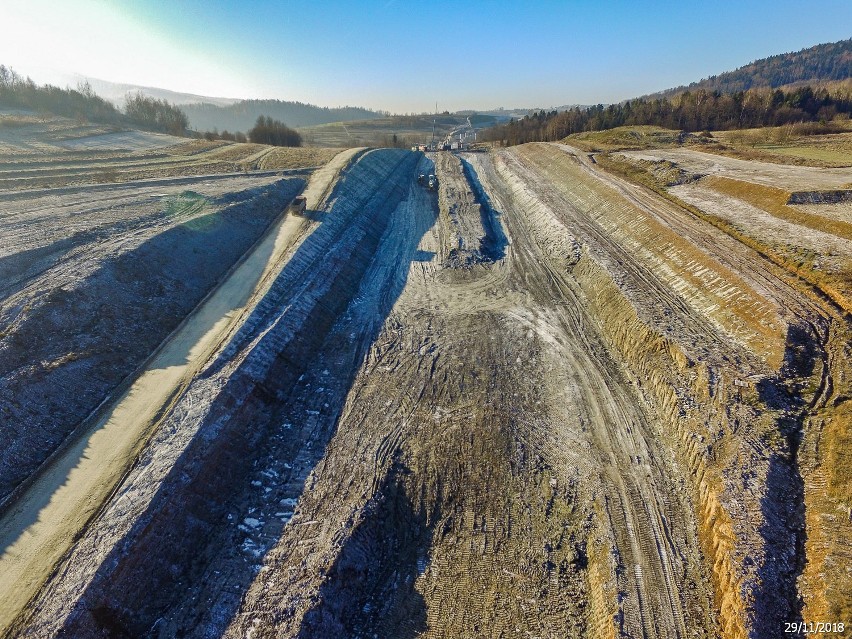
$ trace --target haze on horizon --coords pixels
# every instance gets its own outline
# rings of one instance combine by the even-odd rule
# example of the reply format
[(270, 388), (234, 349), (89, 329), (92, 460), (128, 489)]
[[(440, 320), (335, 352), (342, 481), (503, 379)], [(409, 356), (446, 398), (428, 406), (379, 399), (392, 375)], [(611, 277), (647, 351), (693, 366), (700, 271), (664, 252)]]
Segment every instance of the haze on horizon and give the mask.
[(628, 1), (518, 2), (468, 2), (461, 8), (450, 2), (410, 3), (399, 0), (365, 0), (361, 2), (185, 1), (131, 0), (117, 4), (100, 0), (80, 0), (72, 4), (56, 0), (0, 1), (5, 23), (0, 45), (0, 61), (39, 83), (61, 83), (71, 72), (98, 79), (210, 96), (295, 100), (325, 106), (354, 105), (400, 113), (447, 110), (610, 103), (695, 81), (767, 56), (849, 38), (852, 3), (834, 0), (821, 2), (818, 10), (803, 10), (801, 3), (788, 0), (716, 3), (712, 7), (693, 1), (655, 3), (652, 8)]

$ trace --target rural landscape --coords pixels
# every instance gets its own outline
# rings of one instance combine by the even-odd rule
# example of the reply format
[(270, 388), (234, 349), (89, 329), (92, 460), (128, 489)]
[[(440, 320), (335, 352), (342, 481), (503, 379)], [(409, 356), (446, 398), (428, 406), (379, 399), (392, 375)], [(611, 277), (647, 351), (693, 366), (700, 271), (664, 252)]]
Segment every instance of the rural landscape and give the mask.
[(0, 65), (0, 487), (0, 636), (11, 638), (408, 638), (763, 639), (852, 635), (852, 39), (765, 57), (692, 84), (609, 104), (403, 113), (268, 99), (225, 100), (99, 81), (61, 89)]

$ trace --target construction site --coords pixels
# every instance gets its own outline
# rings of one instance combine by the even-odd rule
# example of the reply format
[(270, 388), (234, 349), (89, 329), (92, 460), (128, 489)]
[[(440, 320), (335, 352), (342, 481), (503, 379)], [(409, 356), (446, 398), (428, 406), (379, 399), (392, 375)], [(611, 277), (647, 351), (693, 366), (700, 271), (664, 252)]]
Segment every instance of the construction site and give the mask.
[(803, 620), (846, 622), (833, 636), (848, 636), (852, 621), (852, 394), (852, 170), (741, 160), (682, 145), (603, 153), (571, 140), (468, 152), (458, 130), (436, 151), (389, 149), (291, 149), (109, 133), (59, 121), (19, 128), (0, 148), (0, 414), (6, 443), (0, 450), (0, 637), (509, 638), (778, 639)]

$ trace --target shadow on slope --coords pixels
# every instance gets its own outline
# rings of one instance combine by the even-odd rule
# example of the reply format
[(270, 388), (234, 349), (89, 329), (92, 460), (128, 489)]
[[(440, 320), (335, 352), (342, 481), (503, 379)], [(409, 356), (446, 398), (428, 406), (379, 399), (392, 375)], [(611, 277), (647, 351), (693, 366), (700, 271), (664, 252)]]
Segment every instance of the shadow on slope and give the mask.
[(480, 206), (481, 220), (485, 235), (480, 244), (480, 251), (489, 261), (497, 261), (505, 258), (505, 249), (508, 243), (500, 221), (501, 213), (493, 208), (490, 198), (483, 187), (473, 166), (467, 161), (460, 158), (463, 171), (471, 186), (475, 199)]
[(417, 576), (426, 567), (433, 531), (427, 522), (439, 521), (441, 514), (418, 511), (407, 492), (402, 476), (411, 471), (397, 460), (362, 513), (362, 520), (351, 533), (320, 590), (318, 603), (304, 615), (297, 639), (323, 639), (329, 637), (385, 636), (400, 639), (415, 639), (427, 630), (427, 612), (424, 598), (414, 587)]
[[(329, 213), (310, 212), (324, 220), (285, 266), (268, 293), (220, 357), (195, 381), (161, 430), (178, 429), (195, 399), (204, 398), (212, 379), (215, 397), (201, 415), (197, 433), (168, 470), (154, 497), (128, 534), (112, 549), (65, 623), (64, 632), (75, 637), (102, 636), (221, 636), (261, 566), (256, 562), (280, 536), (288, 518), (269, 517), (262, 506), (274, 504), (280, 495), (299, 495), (311, 466), (319, 459), (334, 429), (360, 363), (405, 284), (407, 267), (397, 261), (382, 270), (373, 321), (351, 322), (347, 309), (359, 301), (364, 283), (393, 212), (408, 192), (420, 156), (406, 151), (377, 151), (365, 154), (341, 179)], [(420, 211), (413, 230), (391, 257), (415, 256), (420, 237), (434, 223), (437, 211)], [(332, 362), (334, 382), (321, 398), (306, 380), (321, 364)], [(251, 515), (252, 522), (263, 519), (263, 535), (249, 545), (245, 525)], [(275, 476), (274, 487), (264, 494), (253, 479), (260, 470)], [(302, 427), (293, 428), (293, 416), (301, 416)], [(232, 360), (240, 362), (235, 370), (226, 376)]]
[(154, 236), (129, 251), (108, 258), (76, 287), (48, 290), (21, 308), (11, 309), (0, 319), (0, 430), (6, 443), (0, 452), (0, 502), (6, 499), (50, 457), (110, 393), (117, 390), (264, 232), (279, 211), (303, 185), (303, 180), (287, 180), (237, 196), (234, 207), (214, 199), (209, 203), (222, 209), (193, 218)]
[[(779, 432), (786, 442), (783, 450), (770, 456), (765, 495), (761, 500), (761, 509), (765, 520), (760, 532), (766, 544), (766, 557), (758, 572), (760, 586), (755, 594), (754, 605), (755, 622), (754, 632), (757, 639), (769, 639), (782, 633), (786, 622), (802, 621), (802, 602), (796, 585), (806, 563), (805, 550), (806, 534), (804, 500), (804, 484), (798, 464), (798, 451), (805, 422), (810, 409), (802, 395), (805, 385), (815, 375), (819, 356), (823, 349), (813, 326), (806, 329), (792, 324), (788, 329), (783, 364), (779, 374), (760, 383), (758, 389), (761, 399), (768, 407), (781, 411), (776, 423)], [(820, 392), (818, 388), (811, 403), (818, 401)], [(827, 373), (823, 362), (823, 384)]]

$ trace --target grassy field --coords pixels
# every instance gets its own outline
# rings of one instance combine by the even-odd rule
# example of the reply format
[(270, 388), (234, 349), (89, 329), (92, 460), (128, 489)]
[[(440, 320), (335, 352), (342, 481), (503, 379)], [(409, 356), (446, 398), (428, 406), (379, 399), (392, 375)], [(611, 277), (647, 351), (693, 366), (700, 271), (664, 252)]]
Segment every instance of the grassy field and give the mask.
[(807, 128), (800, 125), (718, 132), (712, 134), (717, 143), (708, 146), (706, 150), (743, 159), (750, 159), (769, 162), (821, 167), (843, 167), (852, 166), (852, 124), (848, 121), (837, 121), (830, 124), (838, 131), (819, 134), (807, 134)]
[(843, 141), (848, 142), (848, 148), (832, 148), (823, 145), (821, 140), (814, 141), (812, 145), (801, 144), (795, 145), (768, 145), (759, 148), (763, 151), (781, 156), (785, 158), (802, 158), (806, 160), (814, 160), (835, 166), (849, 166), (852, 162), (852, 133)]

